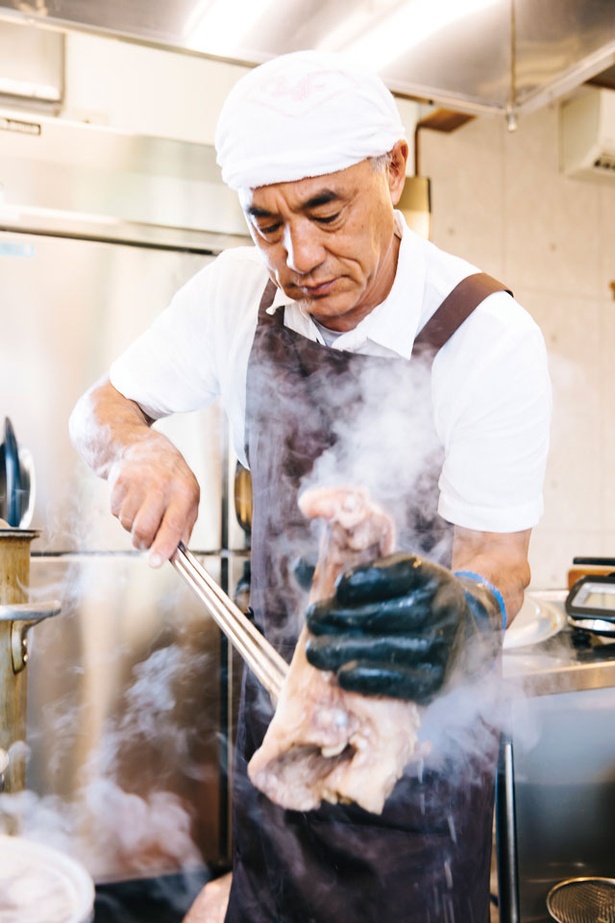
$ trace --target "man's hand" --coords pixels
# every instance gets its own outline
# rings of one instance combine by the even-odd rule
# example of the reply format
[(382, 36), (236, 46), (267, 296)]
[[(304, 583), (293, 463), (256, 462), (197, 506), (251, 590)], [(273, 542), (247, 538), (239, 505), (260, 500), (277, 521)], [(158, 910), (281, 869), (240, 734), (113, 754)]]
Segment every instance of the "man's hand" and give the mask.
[(306, 651), (309, 662), (317, 668), (335, 672), (342, 688), (363, 694), (390, 696), (426, 704), (437, 694), (454, 672), (475, 676), (485, 671), (493, 662), (500, 648), (502, 633), (501, 609), (496, 597), (483, 585), (416, 556), (398, 553), (352, 569), (338, 580), (334, 597), (314, 604), (307, 610), (307, 625), (314, 637), (309, 640)]
[(182, 923), (223, 923), (225, 918), (228, 905), (232, 880), (232, 873), (227, 873), (221, 877), (210, 881), (199, 893), (184, 919)]
[(198, 482), (181, 454), (167, 438), (158, 432), (149, 430), (140, 440), (131, 444), (117, 461), (112, 464), (109, 474), (111, 513), (116, 516), (125, 530), (131, 533), (134, 546), (139, 549), (150, 549), (149, 562), (152, 566), (158, 566), (172, 556), (181, 539), (187, 544), (197, 516), (200, 495)]
[(103, 379), (90, 389), (78, 402), (70, 418), (70, 434), (76, 449), (96, 474), (108, 480), (111, 488), (110, 503), (112, 512), (132, 537), (134, 546), (139, 549), (150, 549), (149, 563), (157, 567), (171, 557), (181, 540), (187, 544), (197, 516), (200, 493), (196, 478), (179, 451), (164, 435), (150, 428), (152, 422), (138, 405), (118, 392), (107, 379)]

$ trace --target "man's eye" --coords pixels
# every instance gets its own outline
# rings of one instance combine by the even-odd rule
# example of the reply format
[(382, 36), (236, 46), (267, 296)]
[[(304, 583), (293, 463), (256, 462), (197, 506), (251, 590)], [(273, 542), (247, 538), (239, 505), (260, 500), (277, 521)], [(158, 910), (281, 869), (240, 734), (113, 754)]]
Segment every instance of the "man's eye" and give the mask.
[(321, 216), (314, 216), (313, 220), (318, 224), (324, 225), (333, 224), (340, 216), (340, 212), (329, 215)]
[(258, 226), (258, 230), (262, 235), (269, 236), (276, 233), (280, 228), (280, 223), (275, 223), (277, 224), (273, 224), (265, 226)]

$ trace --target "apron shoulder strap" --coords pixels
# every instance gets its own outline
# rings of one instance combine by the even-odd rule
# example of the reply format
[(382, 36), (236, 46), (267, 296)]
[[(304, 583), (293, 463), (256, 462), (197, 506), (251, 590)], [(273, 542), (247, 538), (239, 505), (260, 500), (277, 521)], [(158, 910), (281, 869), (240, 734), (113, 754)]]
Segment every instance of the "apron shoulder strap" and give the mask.
[(451, 291), (424, 326), (415, 339), (412, 352), (413, 356), (425, 356), (433, 358), (438, 351), (450, 338), (483, 300), (490, 294), (503, 290), (512, 296), (512, 292), (504, 285), (486, 273), (475, 273), (465, 278)]
[(276, 316), (279, 314), (283, 321), (283, 312), (278, 310), (274, 316), (267, 314), (267, 309), (272, 305), (277, 289), (273, 280), (269, 279), (264, 290), (260, 301), (258, 313), (258, 325), (266, 324), (279, 323), (281, 319)]
[[(451, 291), (424, 326), (415, 339), (412, 352), (413, 356), (429, 356), (433, 359), (438, 350), (444, 345), (481, 302), (489, 295), (495, 292), (504, 291), (512, 296), (512, 292), (505, 285), (482, 271), (466, 277)], [(283, 312), (277, 312), (274, 316), (267, 314), (267, 310), (273, 302), (277, 288), (273, 280), (268, 280), (259, 304), (258, 319), (259, 324), (276, 324), (283, 323)]]

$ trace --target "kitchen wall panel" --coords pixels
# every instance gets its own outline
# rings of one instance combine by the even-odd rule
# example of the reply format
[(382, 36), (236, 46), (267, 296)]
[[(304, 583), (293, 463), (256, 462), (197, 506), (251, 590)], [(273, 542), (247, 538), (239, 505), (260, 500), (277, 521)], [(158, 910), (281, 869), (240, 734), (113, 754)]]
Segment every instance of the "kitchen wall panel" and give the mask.
[[(530, 556), (534, 588), (563, 588), (573, 555), (615, 555), (615, 491), (612, 473), (615, 468), (615, 388), (613, 370), (615, 347), (615, 305), (609, 283), (615, 279), (615, 181), (611, 184), (574, 180), (560, 174), (558, 164), (558, 108), (555, 104), (520, 118), (517, 131), (509, 132), (503, 119), (476, 119), (451, 134), (423, 132), (421, 136), (421, 171), (432, 180), (433, 203), (432, 238), (435, 243), (468, 259), (505, 281), (542, 327), (548, 347), (554, 388), (554, 419), (551, 450), (545, 485), (545, 515), (533, 534)], [(487, 180), (482, 184), (477, 174), (478, 164)]]

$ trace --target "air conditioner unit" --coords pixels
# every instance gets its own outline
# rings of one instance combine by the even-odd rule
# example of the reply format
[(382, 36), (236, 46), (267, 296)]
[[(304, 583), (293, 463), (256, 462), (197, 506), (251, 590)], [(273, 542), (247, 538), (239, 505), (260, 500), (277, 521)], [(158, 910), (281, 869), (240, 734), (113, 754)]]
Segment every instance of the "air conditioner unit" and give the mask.
[(573, 178), (601, 180), (615, 180), (615, 90), (587, 87), (576, 96), (560, 105), (559, 116), (560, 165), (563, 173)]

